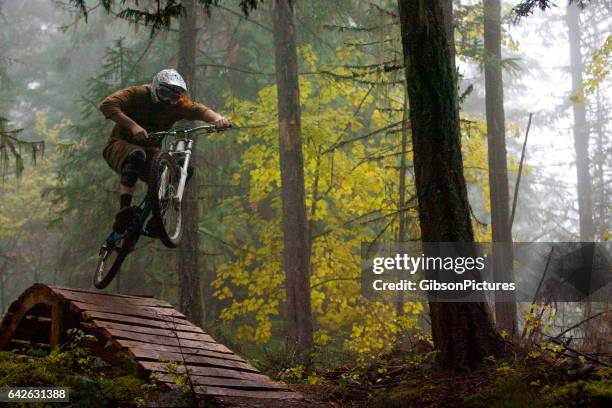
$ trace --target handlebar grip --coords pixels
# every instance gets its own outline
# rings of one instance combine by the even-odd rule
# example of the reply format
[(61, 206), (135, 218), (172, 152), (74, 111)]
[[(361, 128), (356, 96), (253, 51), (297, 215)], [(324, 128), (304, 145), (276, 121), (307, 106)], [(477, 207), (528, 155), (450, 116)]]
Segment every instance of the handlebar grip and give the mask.
[(149, 134), (149, 139), (153, 140), (154, 141), (158, 141), (162, 140), (165, 136), (169, 134), (169, 132), (155, 132)]

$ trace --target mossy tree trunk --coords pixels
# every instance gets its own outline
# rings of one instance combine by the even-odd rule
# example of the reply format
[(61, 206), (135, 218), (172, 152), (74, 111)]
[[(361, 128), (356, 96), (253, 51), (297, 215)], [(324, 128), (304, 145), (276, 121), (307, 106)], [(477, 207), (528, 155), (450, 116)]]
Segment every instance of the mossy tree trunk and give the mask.
[(287, 332), (287, 340), (288, 352), (297, 355), (301, 360), (306, 360), (313, 346), (313, 328), (311, 307), (309, 246), (305, 199), (304, 166), (301, 137), (299, 82), (293, 7), (290, 0), (274, 0), (272, 6), (278, 104), (281, 183), (281, 187), (284, 246), (283, 253), (283, 268), (285, 272)]
[[(199, 326), (202, 322), (202, 303), (199, 276), (199, 246), (198, 223), (198, 172), (196, 171), (189, 187), (185, 189), (185, 195), (182, 205), (184, 233), (178, 251), (179, 303), (180, 311), (193, 323)], [(181, 16), (179, 22), (179, 44), (178, 69), (190, 89), (190, 97), (195, 100), (196, 96), (195, 63), (196, 41), (197, 32), (196, 25), (197, 10), (195, 0), (182, 0), (185, 11)], [(195, 169), (197, 161), (196, 149), (194, 146), (190, 163)]]
[[(457, 88), (450, 44), (445, 23), (442, 0), (398, 0), (406, 78), (409, 100), (416, 188), (419, 205), (419, 217), (422, 242), (473, 242), (473, 234), (462, 161)], [(484, 303), (440, 303), (430, 302), (430, 312), (434, 345), (437, 350), (440, 364), (445, 368), (454, 369), (477, 365), (487, 356), (501, 354), (504, 342), (494, 329)]]
[[(501, 244), (494, 246), (493, 259), (494, 276), (496, 282), (514, 282), (512, 263), (512, 239), (510, 226), (509, 195), (506, 142), (505, 137), (505, 125), (501, 46), (501, 0), (484, 0), (485, 92), (488, 150), (489, 178), (491, 210), (491, 222), (493, 242)], [(495, 318), (497, 327), (511, 335), (516, 334), (516, 303), (514, 293), (510, 294), (496, 295), (495, 310)]]

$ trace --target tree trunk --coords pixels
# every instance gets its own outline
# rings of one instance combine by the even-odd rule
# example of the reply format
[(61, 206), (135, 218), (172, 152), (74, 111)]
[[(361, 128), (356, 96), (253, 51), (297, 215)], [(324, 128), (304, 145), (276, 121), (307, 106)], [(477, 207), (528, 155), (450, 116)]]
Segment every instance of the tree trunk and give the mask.
[[(512, 263), (513, 256), (511, 244), (512, 240), (509, 216), (509, 194), (505, 132), (505, 128), (501, 46), (501, 0), (484, 0), (484, 23), (485, 67), (486, 111), (488, 146), (489, 181), (490, 191), (492, 236), (494, 243), (502, 243), (493, 247), (493, 269), (496, 282), (514, 282)], [(513, 336), (516, 332), (516, 302), (514, 294), (506, 293), (502, 295), (496, 293), (495, 314), (497, 327)]]
[(1, 270), (0, 268), (0, 315), (4, 316), (5, 306), (5, 268), (8, 262), (9, 261), (5, 261)]
[[(198, 213), (198, 172), (196, 171), (190, 182), (189, 187), (185, 189), (185, 194), (182, 205), (184, 228), (181, 244), (178, 251), (179, 295), (179, 309), (193, 324), (200, 325), (202, 321), (202, 305), (199, 278), (199, 258)], [(197, 31), (196, 26), (196, 19), (197, 13), (195, 0), (183, 0), (182, 3), (186, 11), (180, 16), (178, 70), (190, 89), (190, 95), (191, 99), (196, 99), (195, 62), (195, 51)], [(192, 152), (190, 165), (196, 168), (196, 148), (194, 147)]]
[(454, 25), (453, 4), (453, 0), (442, 0), (441, 3), (444, 20), (444, 25), (446, 32), (447, 41), (449, 45), (451, 64), (452, 62), (453, 72), (456, 72), (455, 61), (456, 54), (455, 50), (454, 39)]
[[(422, 242), (473, 242), (473, 234), (462, 161), (457, 88), (443, 11), (442, 0), (398, 0), (405, 70), (409, 99), (416, 187), (419, 206), (419, 217)], [(492, 326), (485, 303), (440, 303), (430, 302), (430, 312), (433, 338), (441, 366), (451, 369), (477, 365), (487, 356), (501, 354), (503, 342)]]
[(301, 358), (306, 358), (313, 347), (313, 328), (310, 297), (309, 250), (306, 213), (302, 147), (301, 142), (299, 86), (296, 44), (296, 35), (294, 23), (293, 8), (290, 0), (274, 0), (272, 6), (279, 121), (280, 160), (284, 242), (283, 257), (283, 265), (285, 276), (288, 332), (288, 350)]
[[(398, 202), (399, 220), (398, 241), (402, 246), (406, 240), (406, 213), (405, 209), (406, 203), (405, 195), (406, 191), (406, 181), (407, 163), (406, 165), (407, 147), (408, 119), (408, 101), (407, 90), (404, 90), (403, 116), (402, 121), (401, 144), (401, 150), (399, 170), (399, 204)], [(397, 316), (402, 316), (404, 311), (404, 296), (402, 291), (397, 291), (396, 304), (396, 312)]]
[(567, 22), (569, 34), (570, 56), (570, 65), (573, 95), (580, 96), (581, 101), (574, 101), (573, 106), (574, 125), (573, 127), (574, 145), (576, 156), (577, 186), (578, 200), (580, 241), (592, 241), (594, 232), (593, 219), (593, 211), (591, 179), (589, 171), (589, 157), (588, 153), (589, 137), (589, 130), (587, 124), (584, 94), (581, 90), (584, 67), (581, 52), (580, 10), (575, 2), (567, 8)]

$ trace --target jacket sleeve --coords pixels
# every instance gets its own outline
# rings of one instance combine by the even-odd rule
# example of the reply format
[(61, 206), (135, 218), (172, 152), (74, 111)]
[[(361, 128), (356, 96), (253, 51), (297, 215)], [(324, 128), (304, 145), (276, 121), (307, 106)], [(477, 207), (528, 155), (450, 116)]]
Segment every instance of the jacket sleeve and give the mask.
[(205, 120), (204, 115), (210, 108), (203, 104), (191, 101), (190, 99), (185, 98), (180, 100), (181, 108), (181, 113), (182, 119), (193, 120)]
[(115, 92), (104, 99), (99, 106), (100, 110), (107, 119), (112, 118), (116, 113), (121, 112), (125, 112), (125, 108), (130, 100), (131, 100), (135, 92), (134, 87), (130, 87)]

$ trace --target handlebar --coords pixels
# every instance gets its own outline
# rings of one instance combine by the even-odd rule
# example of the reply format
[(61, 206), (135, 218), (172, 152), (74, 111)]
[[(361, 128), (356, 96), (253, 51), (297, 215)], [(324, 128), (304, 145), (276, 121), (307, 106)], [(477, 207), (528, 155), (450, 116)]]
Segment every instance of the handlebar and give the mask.
[(158, 142), (162, 140), (167, 136), (175, 136), (178, 134), (184, 134), (186, 135), (200, 130), (204, 130), (208, 133), (218, 132), (222, 132), (232, 127), (231, 125), (228, 127), (222, 128), (218, 128), (214, 125), (203, 125), (192, 128), (182, 129), (178, 129), (167, 131), (154, 132), (149, 134), (149, 138), (150, 140)]

